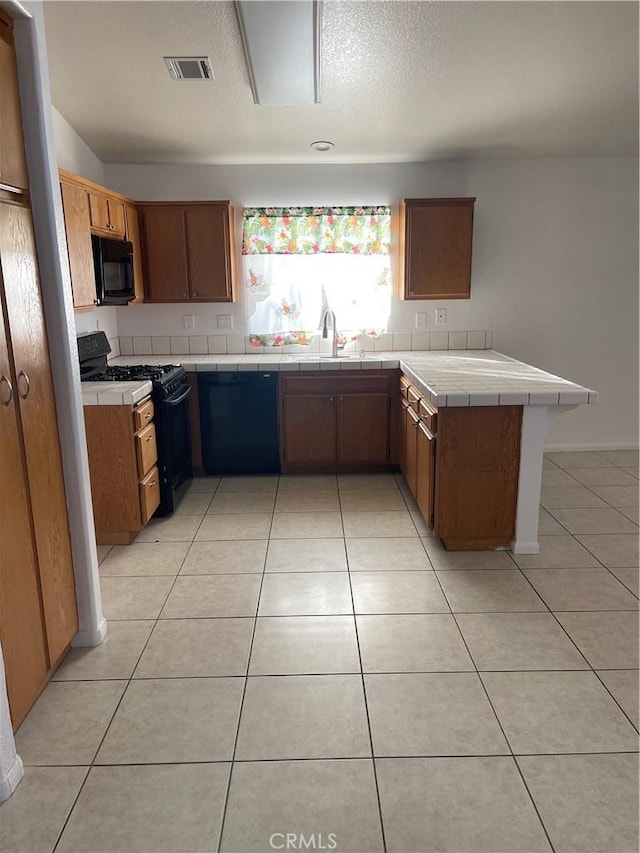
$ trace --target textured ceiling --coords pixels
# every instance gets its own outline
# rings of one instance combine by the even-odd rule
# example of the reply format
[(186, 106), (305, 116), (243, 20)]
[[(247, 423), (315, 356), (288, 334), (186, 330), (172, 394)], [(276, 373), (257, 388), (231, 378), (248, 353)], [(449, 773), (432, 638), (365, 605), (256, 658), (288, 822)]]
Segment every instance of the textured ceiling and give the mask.
[[(84, 2), (45, 2), (45, 12), (53, 103), (104, 163), (223, 163), (394, 162), (466, 158), (637, 155), (638, 137), (638, 3), (628, 2), (365, 2), (325, 0), (323, 7), (322, 103), (314, 106), (264, 107), (253, 103), (234, 7), (231, 2)], [(215, 81), (173, 82), (163, 64), (163, 55), (210, 55)], [(307, 147), (316, 139), (329, 139), (337, 145), (330, 154), (318, 154)]]

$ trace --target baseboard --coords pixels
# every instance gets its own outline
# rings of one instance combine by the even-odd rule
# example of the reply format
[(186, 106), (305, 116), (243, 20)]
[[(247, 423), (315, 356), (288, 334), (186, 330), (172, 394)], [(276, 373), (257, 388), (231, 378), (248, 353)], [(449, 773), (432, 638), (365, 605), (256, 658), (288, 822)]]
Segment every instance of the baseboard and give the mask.
[(24, 775), (24, 770), (22, 761), (20, 757), (16, 755), (15, 761), (5, 776), (0, 779), (0, 803), (8, 799), (14, 792)]
[(72, 640), (71, 645), (73, 648), (84, 647), (94, 647), (100, 645), (103, 641), (107, 632), (107, 622), (103, 617), (96, 630), (81, 630), (76, 633)]
[(588, 443), (554, 444), (545, 445), (544, 452), (595, 451), (636, 450), (640, 449), (638, 443)]

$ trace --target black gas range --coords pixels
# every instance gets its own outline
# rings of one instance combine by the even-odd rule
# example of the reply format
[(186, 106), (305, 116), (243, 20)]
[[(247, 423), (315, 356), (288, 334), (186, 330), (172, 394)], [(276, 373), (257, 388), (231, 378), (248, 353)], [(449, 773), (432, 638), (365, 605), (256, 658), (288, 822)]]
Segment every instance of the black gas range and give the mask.
[(104, 331), (82, 335), (77, 338), (81, 377), (81, 381), (118, 382), (150, 380), (152, 384), (151, 396), (154, 402), (154, 412), (160, 481), (161, 501), (155, 516), (164, 516), (172, 513), (187, 490), (192, 478), (191, 445), (189, 410), (189, 400), (190, 388), (184, 367), (177, 365), (109, 365), (106, 361), (111, 349)]

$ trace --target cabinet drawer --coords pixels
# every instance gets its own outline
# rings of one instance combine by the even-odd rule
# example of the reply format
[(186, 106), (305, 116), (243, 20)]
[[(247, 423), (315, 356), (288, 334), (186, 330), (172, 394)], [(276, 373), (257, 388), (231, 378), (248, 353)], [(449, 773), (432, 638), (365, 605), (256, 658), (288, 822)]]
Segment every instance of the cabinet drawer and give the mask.
[(157, 453), (155, 425), (152, 423), (135, 435), (136, 451), (139, 476), (142, 477), (147, 473), (157, 460)]
[(413, 410), (418, 414), (418, 407), (421, 399), (421, 395), (414, 386), (409, 386), (407, 393), (407, 398), (410, 405)]
[(136, 432), (144, 428), (152, 421), (154, 413), (154, 406), (153, 402), (150, 398), (137, 406), (134, 410), (134, 429)]
[(420, 399), (418, 409), (418, 413), (421, 420), (430, 432), (434, 435), (436, 434), (437, 420), (437, 409), (425, 399)]
[(140, 500), (142, 524), (145, 526), (159, 505), (160, 501), (160, 497), (159, 474), (157, 466), (154, 466), (145, 477), (141, 481), (139, 486), (140, 492)]
[(333, 375), (319, 376), (316, 371), (312, 374), (302, 373), (296, 376), (285, 375), (281, 377), (283, 392), (287, 394), (330, 394), (353, 393), (389, 393), (391, 377), (388, 373), (377, 371), (366, 372), (362, 371), (355, 374), (348, 372)]

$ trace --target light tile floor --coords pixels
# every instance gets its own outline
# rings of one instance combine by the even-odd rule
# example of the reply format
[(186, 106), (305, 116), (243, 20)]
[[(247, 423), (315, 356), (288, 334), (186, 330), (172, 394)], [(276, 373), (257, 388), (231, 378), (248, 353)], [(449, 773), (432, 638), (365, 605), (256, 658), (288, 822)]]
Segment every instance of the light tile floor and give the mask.
[(101, 648), (71, 651), (16, 736), (27, 773), (17, 792), (0, 810), (0, 851), (132, 852), (261, 851), (314, 848), (364, 852), (638, 850), (638, 601), (637, 452), (551, 453), (545, 460), (539, 556), (513, 556), (506, 552), (448, 553), (427, 532), (400, 476), (199, 478), (173, 518), (152, 522), (131, 547), (100, 548), (102, 588), (109, 633)]

